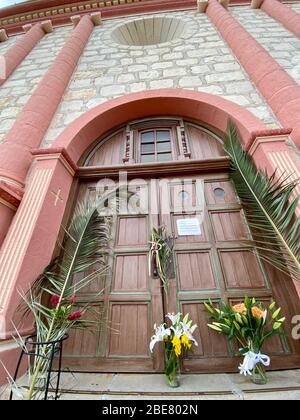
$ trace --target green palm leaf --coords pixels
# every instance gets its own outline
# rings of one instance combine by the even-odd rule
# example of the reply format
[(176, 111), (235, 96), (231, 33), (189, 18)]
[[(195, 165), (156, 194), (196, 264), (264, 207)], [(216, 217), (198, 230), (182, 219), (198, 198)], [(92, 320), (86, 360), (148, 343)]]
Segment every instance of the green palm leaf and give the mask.
[(285, 273), (292, 275), (294, 279), (300, 281), (300, 219), (295, 217), (295, 211), (299, 201), (299, 197), (293, 198), (292, 195), (298, 183), (284, 176), (277, 177), (275, 172), (270, 176), (263, 172), (258, 170), (251, 156), (243, 150), (234, 124), (229, 120), (227, 132), (224, 142), (224, 148), (231, 160), (231, 176), (243, 206), (248, 223), (252, 231), (255, 244), (263, 259)]
[[(109, 267), (107, 257), (109, 253), (110, 231), (112, 215), (116, 214), (119, 201), (123, 198), (127, 200), (128, 196), (127, 192), (123, 194), (119, 189), (115, 189), (92, 203), (87, 199), (77, 205), (69, 227), (65, 231), (65, 238), (61, 246), (62, 252), (44, 271), (27, 294), (23, 296), (25, 304), (33, 316), (35, 321), (37, 340), (41, 342), (47, 342), (60, 339), (73, 327), (82, 328), (83, 324), (81, 320), (72, 322), (59, 318), (59, 309), (64, 310), (63, 302), (68, 301), (70, 297), (100, 277), (105, 276)], [(37, 391), (48, 369), (47, 355), (50, 347), (46, 344), (40, 349), (44, 357), (36, 358), (29, 372), (29, 389), (26, 395), (26, 399), (36, 399), (40, 395)], [(56, 295), (60, 298), (56, 308), (49, 308), (44, 302), (44, 295)], [(84, 312), (88, 307), (89, 303), (85, 299)], [(109, 207), (110, 215), (106, 216)], [(103, 290), (98, 292), (103, 293)]]

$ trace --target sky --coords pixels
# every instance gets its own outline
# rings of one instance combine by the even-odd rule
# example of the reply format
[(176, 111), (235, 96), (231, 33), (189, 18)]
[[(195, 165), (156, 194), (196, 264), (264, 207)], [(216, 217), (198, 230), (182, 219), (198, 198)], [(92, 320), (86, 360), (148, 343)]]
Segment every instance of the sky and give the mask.
[(13, 5), (26, 2), (30, 0), (0, 0), (0, 9)]

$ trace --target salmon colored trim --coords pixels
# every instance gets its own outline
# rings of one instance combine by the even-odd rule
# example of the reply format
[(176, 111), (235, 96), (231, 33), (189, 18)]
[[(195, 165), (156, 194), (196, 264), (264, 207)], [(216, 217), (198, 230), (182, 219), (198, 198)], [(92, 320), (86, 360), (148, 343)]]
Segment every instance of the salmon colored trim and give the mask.
[(31, 154), (34, 156), (47, 156), (52, 155), (61, 154), (67, 162), (75, 173), (78, 169), (78, 167), (74, 161), (73, 161), (68, 153), (65, 148), (59, 147), (53, 148), (55, 147), (52, 147), (48, 148), (34, 149)]
[(0, 181), (0, 198), (1, 198), (9, 203), (15, 207), (18, 207), (20, 203), (24, 193), (25, 192), (21, 190), (8, 184), (4, 181)]
[(61, 147), (65, 148), (71, 159), (76, 163), (98, 138), (102, 136), (114, 128), (136, 119), (162, 115), (177, 116), (205, 123), (217, 131), (222, 133), (226, 132), (228, 118), (232, 119), (237, 125), (245, 147), (251, 139), (253, 131), (266, 130), (266, 126), (256, 117), (244, 108), (221, 97), (205, 93), (182, 89), (160, 89), (139, 92), (126, 95), (106, 102), (92, 109), (79, 117), (65, 129), (53, 144), (54, 148)]
[(298, 148), (300, 148), (300, 87), (295, 81), (247, 31), (242, 26), (236, 19), (215, 0), (210, 0), (206, 12), (208, 16), (236, 56), (271, 108), (283, 126), (294, 127), (291, 136)]
[[(40, 18), (25, 20), (30, 23), (38, 22), (46, 18), (51, 18), (54, 26), (64, 25), (70, 22), (70, 17), (75, 14), (79, 14), (83, 15), (92, 11), (100, 11), (103, 18), (110, 18), (145, 13), (152, 13), (170, 10), (184, 10), (193, 8), (197, 9), (197, 0), (143, 0), (138, 3), (133, 2), (129, 4), (124, 4), (94, 8), (92, 9), (78, 10), (75, 12), (50, 14)], [(76, 4), (82, 2), (65, 0), (61, 1), (50, 1), (49, 0), (36, 4), (24, 3), (13, 8), (9, 8), (2, 12), (0, 10), (0, 19), (11, 17), (13, 18), (16, 15), (24, 13), (25, 18), (30, 13), (38, 12), (43, 9), (47, 10), (48, 6), (50, 12), (53, 7), (60, 5), (64, 6), (68, 4)], [(21, 24), (20, 22), (25, 22), (19, 18), (18, 16), (19, 22), (9, 24), (4, 26), (8, 33), (12, 35), (20, 32)], [(240, 5), (249, 4), (249, 0), (231, 0), (231, 5)]]
[[(52, 15), (52, 14), (46, 17), (51, 18), (54, 26), (69, 24), (71, 15), (78, 14), (82, 15), (90, 13), (91, 11), (96, 12), (101, 12), (103, 18), (107, 18), (130, 15), (170, 10), (196, 8), (196, 0), (143, 0), (142, 2), (111, 6), (99, 7), (91, 9), (85, 9), (79, 11)], [(18, 22), (4, 26), (10, 36), (19, 32), (22, 24)], [(44, 20), (46, 16), (33, 19), (28, 20), (28, 22), (38, 22)], [(55, 5), (48, 2), (49, 10)], [(1, 19), (6, 16), (0, 16)]]
[(18, 66), (24, 59), (32, 50), (36, 45), (43, 37), (45, 33), (40, 24), (36, 24), (27, 32), (13, 45), (12, 45), (4, 55), (5, 62), (6, 66), (6, 78), (4, 79), (0, 78), (0, 86), (4, 83)]
[(253, 132), (250, 140), (249, 143), (245, 149), (247, 151), (249, 151), (255, 141), (258, 137), (270, 137), (277, 136), (290, 135), (292, 131), (292, 128), (279, 128), (277, 129), (270, 129), (259, 131), (255, 131)]
[(294, 34), (298, 37), (300, 37), (300, 14), (296, 12), (290, 8), (286, 5), (277, 0), (264, 0), (261, 6), (261, 9), (274, 19), (280, 23), (288, 30)]

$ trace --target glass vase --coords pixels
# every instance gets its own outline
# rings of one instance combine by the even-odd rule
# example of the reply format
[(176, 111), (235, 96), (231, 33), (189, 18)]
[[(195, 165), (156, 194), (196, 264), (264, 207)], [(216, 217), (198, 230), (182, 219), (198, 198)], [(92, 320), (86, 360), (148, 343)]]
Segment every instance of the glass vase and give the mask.
[(179, 373), (179, 359), (176, 355), (172, 345), (166, 344), (165, 351), (166, 370), (165, 371), (167, 382), (167, 383), (170, 387), (175, 388), (180, 386)]
[(167, 384), (172, 388), (176, 388), (180, 386), (180, 379), (178, 371), (177, 373), (176, 371), (175, 375), (171, 375), (167, 376)]
[(267, 382), (267, 377), (264, 365), (262, 363), (258, 363), (254, 368), (252, 371), (252, 375), (251, 378), (253, 383), (257, 385), (265, 385)]

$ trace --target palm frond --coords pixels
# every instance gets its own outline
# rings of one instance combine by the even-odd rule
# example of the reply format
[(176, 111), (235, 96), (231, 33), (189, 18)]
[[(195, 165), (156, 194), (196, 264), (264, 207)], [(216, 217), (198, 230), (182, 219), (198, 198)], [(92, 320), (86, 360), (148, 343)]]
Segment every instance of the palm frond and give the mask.
[[(36, 330), (36, 337), (38, 342), (46, 343), (50, 341), (59, 340), (72, 328), (76, 327), (81, 328), (91, 326), (92, 322), (70, 317), (73, 303), (70, 298), (96, 280), (104, 279), (110, 266), (108, 262), (111, 224), (112, 216), (117, 213), (118, 206), (121, 198), (127, 199), (130, 194), (125, 195), (116, 188), (91, 203), (88, 197), (82, 202), (78, 204), (68, 228), (64, 229), (65, 236), (61, 246), (61, 253), (45, 270), (28, 292), (22, 295), (25, 305), (34, 318)], [(38, 399), (45, 384), (44, 380), (49, 367), (49, 353), (52, 347), (46, 344), (41, 346), (29, 369), (29, 384), (26, 399)], [(54, 296), (58, 301), (55, 307), (49, 308), (48, 301), (50, 296)], [(81, 307), (80, 316), (88, 310), (89, 302), (85, 301)]]
[(242, 203), (248, 223), (251, 228), (255, 244), (260, 251), (262, 258), (275, 267), (300, 282), (300, 220), (294, 215), (299, 202), (299, 197), (293, 197), (295, 188), (298, 184), (297, 180), (292, 182), (288, 176), (277, 176), (276, 171), (270, 176), (257, 168), (251, 156), (243, 150), (234, 124), (229, 120), (227, 132), (224, 142), (224, 147), (231, 160), (231, 177)]
[[(162, 283), (163, 289), (167, 298), (169, 285), (168, 274), (173, 247), (172, 240), (170, 236), (168, 236), (164, 227), (160, 226), (160, 227), (152, 229), (151, 237), (151, 241), (150, 258), (154, 261), (156, 270), (159, 277)], [(152, 265), (150, 261), (149, 269)]]

